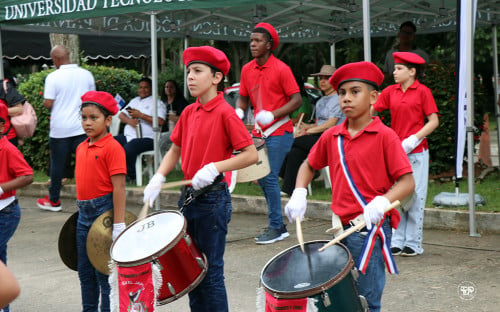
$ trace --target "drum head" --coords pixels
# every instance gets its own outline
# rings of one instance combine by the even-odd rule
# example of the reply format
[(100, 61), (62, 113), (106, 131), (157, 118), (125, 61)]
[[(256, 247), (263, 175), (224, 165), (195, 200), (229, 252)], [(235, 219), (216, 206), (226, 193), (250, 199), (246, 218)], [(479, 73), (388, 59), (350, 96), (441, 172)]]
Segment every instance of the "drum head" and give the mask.
[(181, 234), (185, 232), (186, 226), (186, 222), (182, 214), (176, 211), (165, 211), (153, 213), (141, 220), (137, 220), (118, 236), (111, 247), (111, 258), (115, 261), (122, 264), (127, 263), (136, 264), (140, 264), (151, 261), (154, 257), (162, 254), (173, 246), (182, 236)]
[(66, 266), (72, 270), (77, 271), (77, 259), (76, 234), (76, 228), (78, 216), (78, 211), (70, 216), (64, 224), (60, 231), (58, 241), (58, 249), (60, 257), (63, 262)]
[(311, 241), (304, 244), (305, 253), (302, 253), (299, 245), (295, 246), (284, 251), (276, 256), (267, 263), (261, 274), (261, 279), (263, 286), (277, 297), (286, 298), (302, 298), (304, 294), (309, 295), (317, 293), (316, 289), (323, 287), (329, 288), (344, 277), (349, 271), (352, 261), (351, 255), (345, 246), (338, 244), (328, 248), (321, 253), (317, 250), (329, 241)]

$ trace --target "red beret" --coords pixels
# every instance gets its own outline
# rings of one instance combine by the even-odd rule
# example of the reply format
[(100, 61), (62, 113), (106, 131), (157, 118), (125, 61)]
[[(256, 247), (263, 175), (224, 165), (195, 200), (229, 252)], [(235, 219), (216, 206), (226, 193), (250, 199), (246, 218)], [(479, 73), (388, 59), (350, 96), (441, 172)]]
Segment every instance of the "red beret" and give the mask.
[(95, 104), (103, 107), (111, 113), (111, 115), (115, 115), (119, 110), (118, 105), (116, 101), (112, 95), (107, 92), (101, 91), (87, 91), (81, 98), (82, 104), (89, 103)]
[(395, 52), (391, 55), (393, 55), (395, 65), (396, 64), (423, 64), (426, 62), (425, 61), (422, 57), (417, 54), (410, 52)]
[(336, 91), (342, 83), (350, 81), (360, 81), (371, 84), (377, 88), (381, 85), (384, 79), (384, 76), (380, 69), (374, 64), (366, 61), (351, 63), (344, 65), (337, 69), (329, 79), (330, 83)]
[(186, 49), (183, 53), (183, 61), (186, 67), (193, 63), (203, 63), (212, 67), (221, 72), (226, 76), (228, 74), (230, 67), (230, 63), (227, 57), (224, 52), (213, 47), (209, 46), (202, 46), (198, 47), (191, 47)]
[(257, 24), (254, 29), (261, 28), (265, 29), (269, 34), (271, 37), (273, 41), (273, 46), (272, 44), (271, 50), (273, 50), (277, 48), (279, 43), (279, 37), (275, 29), (271, 24), (262, 22)]

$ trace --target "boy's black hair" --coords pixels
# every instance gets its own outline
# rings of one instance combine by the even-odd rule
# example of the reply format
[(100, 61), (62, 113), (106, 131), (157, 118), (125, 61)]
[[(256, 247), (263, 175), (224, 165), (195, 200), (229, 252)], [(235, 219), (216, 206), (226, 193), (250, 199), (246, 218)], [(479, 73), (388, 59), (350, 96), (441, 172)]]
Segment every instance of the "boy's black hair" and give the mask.
[(423, 77), (424, 68), (424, 64), (417, 64), (408, 63), (404, 64), (400, 64), (403, 65), (410, 69), (414, 68), (416, 71), (415, 79), (421, 81)]
[(0, 123), (5, 123), (6, 122), (4, 118), (0, 117)]
[(272, 48), (273, 44), (273, 40), (272, 37), (268, 31), (265, 28), (259, 27), (252, 30), (252, 33), (260, 33), (264, 34), (268, 42), (270, 42)]
[(81, 110), (85, 107), (93, 105), (99, 109), (103, 114), (106, 119), (109, 116), (111, 116), (111, 112), (103, 106), (97, 103), (93, 102), (84, 102), (81, 106)]
[(415, 24), (414, 23), (410, 21), (405, 21), (407, 22), (403, 22), (400, 26), (399, 30), (401, 31), (404, 27), (410, 27), (412, 28), (414, 33), (416, 33), (417, 29)]
[(152, 80), (148, 77), (144, 76), (140, 79), (139, 83), (142, 82), (147, 82), (151, 88), (152, 86)]

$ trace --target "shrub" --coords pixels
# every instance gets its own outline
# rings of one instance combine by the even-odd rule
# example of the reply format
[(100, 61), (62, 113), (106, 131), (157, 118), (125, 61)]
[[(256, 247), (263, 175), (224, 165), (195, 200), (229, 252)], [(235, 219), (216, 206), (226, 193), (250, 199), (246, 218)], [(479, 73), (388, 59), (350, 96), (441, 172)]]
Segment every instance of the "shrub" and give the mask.
[[(19, 148), (29, 164), (36, 170), (47, 172), (49, 163), (49, 148), (48, 144), (49, 134), (49, 126), (50, 112), (43, 105), (43, 90), (45, 78), (54, 69), (51, 69), (31, 74), (26, 80), (20, 82), (18, 90), (33, 106), (37, 113), (38, 121), (37, 127), (33, 137), (24, 140), (24, 144)], [(141, 75), (135, 71), (103, 66), (93, 66), (83, 65), (82, 67), (87, 69), (93, 74), (96, 84), (96, 89), (100, 91), (106, 91), (114, 95), (118, 92), (127, 102), (137, 95), (137, 85)]]

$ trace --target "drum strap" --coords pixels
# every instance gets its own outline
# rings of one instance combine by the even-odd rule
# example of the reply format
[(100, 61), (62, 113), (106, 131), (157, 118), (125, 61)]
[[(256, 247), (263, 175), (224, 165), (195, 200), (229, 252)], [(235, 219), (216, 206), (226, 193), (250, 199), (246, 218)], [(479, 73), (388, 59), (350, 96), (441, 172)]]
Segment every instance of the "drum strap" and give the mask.
[(281, 126), (283, 125), (290, 120), (289, 116), (288, 115), (277, 121), (271, 126), (264, 131), (263, 131), (260, 126), (256, 121), (255, 124), (255, 130), (259, 132), (264, 139), (268, 137), (269, 136)]
[[(394, 259), (391, 252), (389, 243), (382, 228), (383, 220), (376, 226), (372, 227), (368, 234), (358, 259), (357, 260), (357, 268), (364, 274), (366, 271), (377, 237), (380, 236), (382, 243), (382, 251), (385, 263), (389, 273), (392, 274), (398, 274), (398, 270)], [(346, 163), (343, 145), (343, 136), (339, 135), (337, 140), (338, 150), (343, 171), (349, 186), (356, 199), (364, 210), (367, 203), (364, 197), (355, 185)]]
[(215, 179), (212, 184), (198, 190), (194, 190), (192, 187), (188, 187), (184, 186), (182, 188), (181, 194), (184, 199), (183, 201), (183, 205), (180, 209), (181, 214), (187, 206), (197, 197), (209, 191), (213, 191), (220, 190), (216, 187), (221, 184), (221, 190), (223, 186), (225, 189), (225, 182), (224, 185), (219, 183), (224, 179), (224, 176), (221, 172)]

